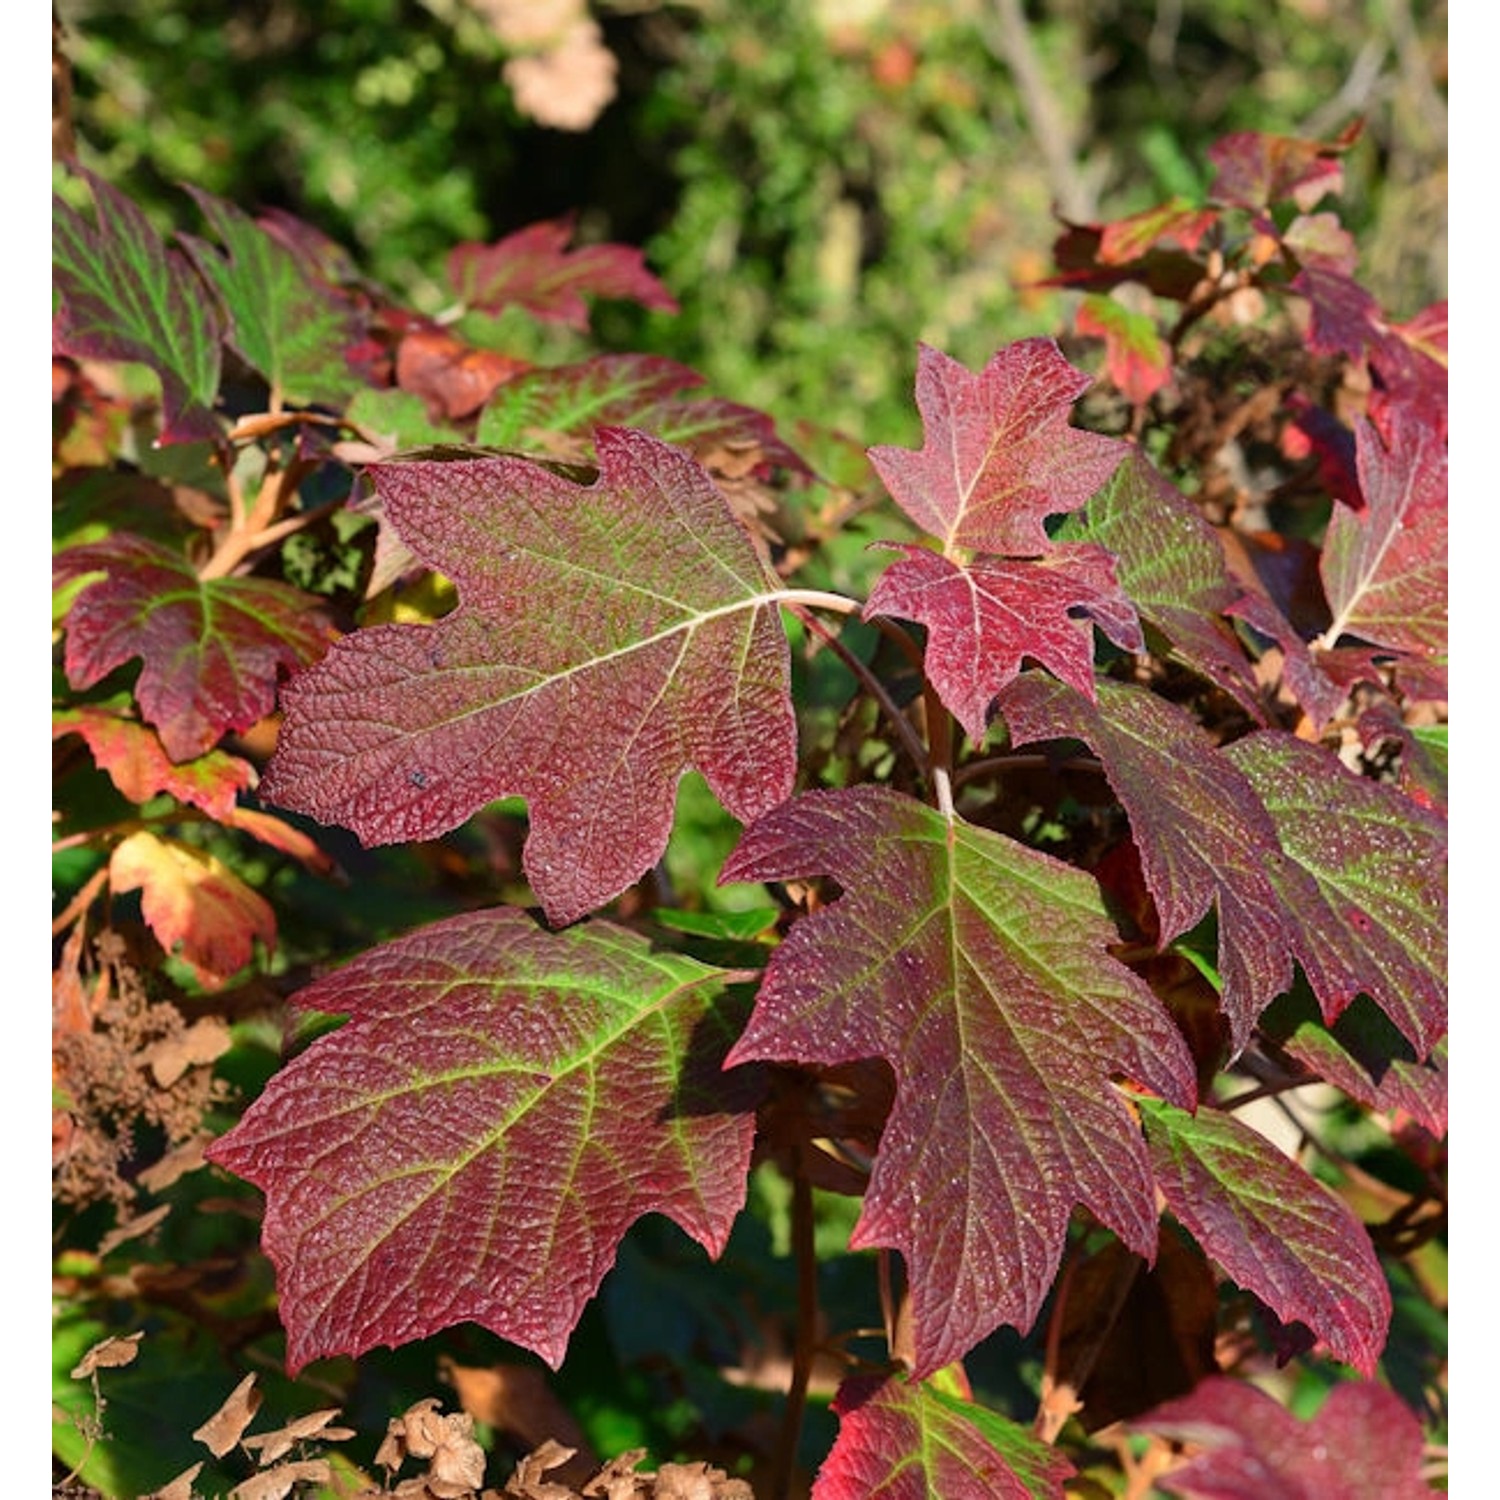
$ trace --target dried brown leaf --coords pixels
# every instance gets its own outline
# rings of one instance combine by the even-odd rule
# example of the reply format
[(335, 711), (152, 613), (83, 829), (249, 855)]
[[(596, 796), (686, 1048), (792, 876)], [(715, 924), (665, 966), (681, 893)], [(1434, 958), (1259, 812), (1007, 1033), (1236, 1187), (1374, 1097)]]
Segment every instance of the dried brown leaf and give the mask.
[(512, 1363), (479, 1368), (461, 1366), (446, 1358), (439, 1362), (443, 1375), (452, 1383), (463, 1410), (474, 1419), (515, 1438), (518, 1446), (532, 1450), (549, 1440), (573, 1450), (557, 1479), (574, 1484), (580, 1483), (597, 1469), (598, 1459), (591, 1451), (582, 1428), (552, 1390), (542, 1370)]
[(313, 1412), (293, 1420), (271, 1432), (250, 1436), (243, 1439), (243, 1447), (253, 1452), (260, 1450), (258, 1462), (261, 1466), (273, 1463), (286, 1455), (299, 1442), (315, 1436), (330, 1441), (346, 1440), (357, 1435), (353, 1429), (328, 1426), (333, 1418), (339, 1415), (339, 1408), (330, 1408)]
[(139, 1342), (143, 1337), (143, 1331), (120, 1337), (111, 1337), (93, 1345), (70, 1374), (73, 1379), (87, 1378), (100, 1369), (123, 1367), (133, 1362), (137, 1356)]
[(228, 1500), (284, 1500), (299, 1482), (328, 1485), (332, 1479), (332, 1467), (326, 1460), (318, 1459), (285, 1464), (259, 1473), (246, 1480), (229, 1492)]
[(209, 1448), (215, 1457), (221, 1457), (234, 1448), (261, 1405), (262, 1395), (255, 1387), (256, 1376), (252, 1373), (243, 1379), (215, 1414), (194, 1431), (192, 1436)]
[(200, 1461), (177, 1476), (162, 1488), (143, 1498), (143, 1500), (194, 1500), (193, 1482), (205, 1465)]
[(157, 1084), (163, 1088), (171, 1088), (191, 1067), (210, 1064), (230, 1049), (232, 1040), (228, 1027), (218, 1018), (205, 1017), (196, 1021), (182, 1033), (162, 1038), (143, 1051), (142, 1060), (150, 1069)]
[(183, 1176), (204, 1166), (204, 1147), (211, 1137), (204, 1135), (189, 1140), (138, 1174), (136, 1182), (151, 1192), (160, 1192)]
[(120, 1245), (147, 1234), (166, 1218), (170, 1211), (170, 1205), (161, 1205), (126, 1221), (107, 1233), (101, 1240), (98, 1249), (99, 1256), (105, 1256)]

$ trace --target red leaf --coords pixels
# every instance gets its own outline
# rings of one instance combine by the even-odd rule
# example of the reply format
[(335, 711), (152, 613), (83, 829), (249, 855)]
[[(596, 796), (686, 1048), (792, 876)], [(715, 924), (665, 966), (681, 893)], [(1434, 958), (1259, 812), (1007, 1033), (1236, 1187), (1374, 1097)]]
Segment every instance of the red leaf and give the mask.
[(143, 660), (135, 694), (144, 717), (157, 727), (167, 752), (175, 762), (203, 756), (227, 730), (246, 729), (273, 710), (278, 672), (316, 661), (328, 645), (328, 628), (311, 597), (278, 582), (245, 578), (200, 579), (185, 558), (140, 537), (123, 532), (105, 540), (68, 549), (54, 558), (54, 581), (59, 583), (101, 570), (106, 576), (83, 587), (67, 616), (66, 673), (72, 688), (83, 691), (135, 656)]
[(448, 262), (449, 280), (457, 295), (475, 310), (496, 314), (515, 304), (539, 318), (587, 331), (589, 314), (584, 295), (631, 300), (656, 311), (678, 312), (678, 305), (658, 279), (645, 268), (642, 251), (617, 244), (599, 244), (568, 250), (574, 232), (571, 216), (529, 225), (489, 246), (468, 242), (453, 249)]
[(488, 350), (472, 348), (441, 328), (417, 328), (407, 333), (398, 345), (395, 374), (397, 387), (422, 397), (434, 422), (460, 420), (476, 414), (499, 386), (527, 366), (525, 362)]
[(886, 788), (862, 787), (803, 796), (765, 815), (748, 830), (720, 876), (724, 882), (832, 876), (845, 894), (797, 923), (772, 958), (751, 1022), (729, 1058), (828, 1064), (883, 1057), (895, 1072), (896, 1093), (852, 1246), (900, 1249), (909, 1269), (919, 1378), (953, 1361), (1002, 1323), (1029, 1329), (1057, 1272), (1072, 1207), (1082, 1202), (1144, 1258), (1155, 1254), (1156, 1197), (1138, 1130), (1109, 1079), (1122, 1073), (1190, 1108), (1195, 1098), (1193, 1063), (1180, 1034), (1153, 993), (1107, 951), (1118, 937), (1095, 883), (1080, 872), (986, 830), (956, 821)]
[(1331, 1354), (1369, 1376), (1373, 1374), (1387, 1336), (1391, 1314), (1391, 1295), (1367, 1231), (1345, 1203), (1255, 1130), (1222, 1111), (1204, 1108), (1193, 1117), (1157, 1101), (1140, 1101), (1154, 1172), (1169, 1209), (1235, 1283), (1260, 1297), (1284, 1323), (1303, 1322), (1324, 1343)]
[(1083, 298), (1075, 315), (1078, 334), (1103, 338), (1106, 346), (1106, 375), (1131, 405), (1142, 406), (1158, 391), (1167, 386), (1172, 376), (1171, 351), (1159, 332), (1155, 319), (1147, 312), (1135, 311), (1109, 296), (1090, 295)]
[(409, 1342), (468, 1319), (560, 1365), (572, 1328), (613, 1262), (624, 1232), (646, 1213), (665, 1213), (716, 1257), (745, 1198), (759, 1080), (720, 1069), (743, 1008), (723, 996), (721, 973), (675, 953), (655, 953), (636, 935), (600, 922), (550, 934), (517, 910), (501, 909), (448, 918), (373, 950), (294, 996), (297, 1007), (351, 1018), (280, 1071), (233, 1129), (208, 1148), (209, 1159), (264, 1188), (268, 1198), (262, 1239), (277, 1272), (292, 1374), (317, 1357)]
[(1041, 559), (979, 560), (963, 566), (918, 545), (900, 545), (904, 558), (882, 573), (865, 607), (864, 617), (895, 616), (927, 626), (926, 672), (941, 699), (976, 743), (984, 739), (992, 700), (1020, 672), (1023, 659), (1029, 657), (1084, 694), (1093, 697), (1093, 623), (1125, 650), (1140, 650), (1144, 644), (1134, 607), (1119, 589), (1110, 553), (1092, 544), (1054, 546)]
[(985, 1409), (914, 1381), (862, 1376), (844, 1381), (833, 1403), (840, 1420), (839, 1434), (813, 1485), (812, 1500), (1062, 1500), (1065, 1482), (1075, 1471), (1068, 1459), (1013, 1422)]
[(1194, 1500), (1387, 1500), (1431, 1500), (1433, 1492), (1422, 1479), (1423, 1433), (1417, 1417), (1390, 1391), (1369, 1381), (1336, 1384), (1312, 1420), (1301, 1422), (1269, 1396), (1246, 1382), (1216, 1377), (1201, 1384), (1190, 1396), (1163, 1406), (1131, 1426), (1190, 1446), (1188, 1462), (1156, 1479), (1158, 1486)]
[(1331, 142), (1318, 142), (1258, 132), (1240, 132), (1223, 137), (1209, 148), (1208, 154), (1218, 170), (1210, 191), (1212, 198), (1249, 208), (1263, 208), (1290, 199), (1306, 214), (1324, 195), (1341, 191), (1344, 172), (1338, 158), (1355, 143), (1363, 127), (1358, 120)]
[(1123, 442), (1071, 427), (1068, 418), (1073, 404), (1092, 381), (1066, 361), (1053, 340), (1033, 337), (999, 350), (978, 377), (947, 355), (924, 345), (920, 347), (916, 394), (926, 439), (920, 452), (886, 446), (869, 449), (869, 457), (898, 505), (924, 530), (943, 542), (945, 551), (960, 548), (1011, 556), (1037, 556), (1051, 549), (1043, 518), (1081, 507), (1108, 479), (1128, 450)]
[(747, 821), (788, 796), (795, 768), (796, 730), (789, 695), (789, 653), (774, 602), (776, 584), (708, 475), (677, 448), (638, 432), (606, 428), (597, 433), (600, 479), (586, 488), (523, 459), (497, 458), (390, 463), (372, 468), (385, 517), (419, 556), (456, 584), (460, 605), (434, 625), (389, 625), (358, 631), (338, 642), (319, 666), (291, 683), (284, 694), (286, 721), (260, 790), (267, 801), (350, 827), (368, 844), (437, 837), (495, 798), (519, 794), (531, 803), (524, 867), (538, 899), (554, 922), (568, 922), (618, 895), (660, 857), (670, 831), (677, 780), (695, 767), (734, 817)]

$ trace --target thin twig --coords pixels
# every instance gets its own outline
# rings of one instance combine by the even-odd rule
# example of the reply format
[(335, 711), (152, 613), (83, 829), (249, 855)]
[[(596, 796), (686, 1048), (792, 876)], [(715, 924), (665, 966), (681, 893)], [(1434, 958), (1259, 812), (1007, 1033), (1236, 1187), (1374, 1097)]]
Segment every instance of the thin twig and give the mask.
[(779, 1436), (775, 1451), (769, 1493), (773, 1500), (790, 1500), (797, 1448), (801, 1432), (817, 1339), (817, 1266), (812, 1191), (803, 1155), (805, 1144), (798, 1149), (791, 1210), (792, 1245), (797, 1273), (797, 1315), (792, 1367)]

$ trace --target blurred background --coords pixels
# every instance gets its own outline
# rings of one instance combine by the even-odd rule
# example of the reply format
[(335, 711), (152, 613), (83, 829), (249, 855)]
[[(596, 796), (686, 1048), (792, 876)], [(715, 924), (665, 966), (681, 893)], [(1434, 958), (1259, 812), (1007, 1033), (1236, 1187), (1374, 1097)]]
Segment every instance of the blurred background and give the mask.
[(249, 209), (280, 207), (307, 219), (354, 251), (367, 273), (423, 312), (443, 307), (446, 252), (463, 240), (489, 241), (536, 219), (576, 213), (579, 239), (636, 244), (682, 305), (676, 317), (611, 303), (597, 308), (595, 344), (668, 354), (702, 371), (720, 396), (845, 427), (863, 443), (912, 441), (918, 431), (910, 396), (917, 340), (934, 343), (976, 369), (1006, 340), (1062, 328), (1058, 296), (1027, 287), (1047, 273), (1058, 222), (1108, 219), (1208, 187), (1207, 145), (1234, 129), (1330, 138), (1357, 115), (1368, 123), (1350, 158), (1341, 213), (1363, 250), (1358, 276), (1393, 316), (1406, 317), (1447, 293), (1447, 5), (1398, 0), (701, 0), (251, 0), (65, 0), (56, 7), (71, 65), (75, 143), (81, 159), (150, 207), (165, 226), (196, 228), (193, 206), (174, 184), (193, 183)]

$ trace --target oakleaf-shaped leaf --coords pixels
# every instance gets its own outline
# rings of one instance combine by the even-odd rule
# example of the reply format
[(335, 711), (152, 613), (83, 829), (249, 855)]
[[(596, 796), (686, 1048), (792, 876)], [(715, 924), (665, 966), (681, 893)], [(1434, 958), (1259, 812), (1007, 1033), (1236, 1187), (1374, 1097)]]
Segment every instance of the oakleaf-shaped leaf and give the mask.
[(339, 404), (363, 384), (349, 368), (343, 354), (363, 336), (362, 320), (352, 299), (310, 275), (305, 262), (238, 208), (203, 191), (188, 189), (226, 247), (227, 257), (212, 246), (189, 236), (182, 237), (199, 270), (219, 294), (230, 320), (229, 342), (243, 360), (266, 379), (273, 393), (295, 404)]
[(1264, 720), (1247, 657), (1222, 615), (1243, 593), (1227, 571), (1223, 550), (1199, 510), (1138, 451), (1133, 451), (1081, 514), (1067, 518), (1058, 535), (1096, 542), (1114, 554), (1117, 580), (1144, 619), (1167, 637), (1179, 659), (1231, 694), (1258, 721)]
[(109, 865), (111, 886), (117, 893), (140, 889), (144, 920), (166, 950), (177, 953), (205, 988), (218, 988), (252, 960), (257, 938), (270, 948), (276, 944), (276, 922), (266, 901), (217, 859), (201, 850), (142, 831), (130, 835), (115, 848)]
[(1290, 943), (1330, 1025), (1361, 992), (1378, 1004), (1424, 1059), (1447, 1029), (1447, 827), (1445, 819), (1384, 784), (1353, 774), (1327, 752), (1290, 735), (1267, 730), (1238, 741), (1222, 752), (1250, 782), (1275, 822), (1284, 859), (1267, 861), (1266, 872), (1277, 889), (1289, 928)]
[(1124, 442), (1071, 427), (1068, 413), (1092, 379), (1068, 363), (1053, 340), (1033, 337), (1000, 349), (977, 377), (953, 358), (923, 344), (920, 349), (915, 393), (926, 439), (920, 452), (888, 446), (869, 449), (869, 457), (893, 498), (918, 526), (942, 542), (946, 551), (961, 548), (1010, 556), (1036, 556), (1050, 549), (1044, 517), (1080, 508), (1110, 476), (1128, 450)]
[(797, 923), (772, 957), (750, 1024), (729, 1057), (823, 1064), (883, 1057), (895, 1073), (896, 1093), (852, 1246), (900, 1249), (910, 1277), (919, 1378), (959, 1358), (1001, 1323), (1029, 1329), (1057, 1272), (1071, 1209), (1081, 1202), (1147, 1260), (1157, 1246), (1155, 1194), (1139, 1132), (1110, 1079), (1123, 1074), (1191, 1109), (1195, 1099), (1193, 1064), (1182, 1037), (1151, 990), (1108, 953), (1117, 936), (1094, 880), (1056, 860), (881, 787), (805, 794), (767, 814), (748, 829), (720, 877), (727, 882), (832, 876), (845, 894)]
[(220, 386), (220, 333), (217, 314), (206, 289), (180, 252), (168, 248), (146, 218), (129, 199), (94, 174), (75, 168), (93, 192), (96, 220), (94, 225), (58, 196), (53, 201), (54, 286), (60, 302), (54, 330), (55, 349), (75, 357), (142, 362), (155, 371), (162, 382), (163, 443), (217, 437), (222, 429), (211, 411)]
[(202, 756), (227, 731), (247, 728), (273, 710), (278, 672), (314, 662), (327, 647), (329, 630), (313, 598), (276, 581), (232, 577), (202, 581), (184, 557), (140, 537), (125, 533), (58, 553), (52, 566), (55, 584), (101, 570), (107, 576), (89, 583), (77, 596), (67, 617), (64, 667), (72, 688), (82, 691), (137, 655), (143, 663), (135, 692), (143, 716), (156, 727), (168, 754), (176, 762)]
[(1434, 1492), (1421, 1477), (1425, 1444), (1420, 1422), (1395, 1393), (1370, 1381), (1336, 1384), (1311, 1420), (1302, 1422), (1270, 1396), (1246, 1382), (1214, 1376), (1186, 1397), (1164, 1405), (1130, 1425), (1188, 1446), (1188, 1462), (1155, 1479), (1159, 1487), (1192, 1500), (1373, 1500), (1430, 1500)]
[(1306, 214), (1324, 195), (1341, 191), (1344, 170), (1338, 158), (1348, 151), (1361, 132), (1361, 123), (1356, 121), (1331, 142), (1321, 142), (1260, 132), (1241, 132), (1223, 136), (1210, 147), (1207, 154), (1218, 170), (1210, 195), (1218, 200), (1251, 208), (1262, 208), (1290, 199)]
[(1038, 559), (979, 559), (963, 565), (916, 544), (901, 544), (902, 560), (891, 565), (879, 578), (864, 609), (864, 617), (895, 616), (923, 624), (928, 632), (924, 669), (943, 702), (976, 743), (984, 739), (990, 707), (996, 695), (1020, 673), (1023, 658), (1030, 657), (1085, 695), (1094, 695), (1093, 623), (1125, 650), (1139, 650), (1144, 645), (1133, 604), (1119, 590), (1110, 553), (1092, 544), (1058, 545)]
[(612, 242), (568, 249), (574, 230), (571, 216), (527, 226), (488, 246), (470, 242), (457, 246), (449, 257), (448, 272), (453, 291), (473, 309), (495, 314), (514, 304), (543, 320), (561, 323), (583, 332), (588, 329), (588, 310), (584, 295), (634, 301), (650, 309), (675, 313), (679, 307), (656, 276), (646, 269), (642, 251)]
[(678, 779), (695, 767), (733, 816), (747, 822), (791, 793), (797, 738), (789, 694), (789, 652), (775, 606), (775, 584), (708, 474), (678, 449), (641, 433), (605, 427), (597, 433), (600, 479), (587, 488), (519, 458), (397, 462), (372, 469), (385, 517), (413, 550), (458, 587), (459, 607), (434, 625), (384, 625), (351, 634), (285, 691), (286, 721), (260, 790), (266, 800), (353, 828), (367, 844), (436, 837), (497, 797), (527, 797), (531, 823), (523, 860), (532, 887), (553, 922), (568, 922), (613, 898), (655, 862), (668, 840)]
[(1331, 644), (1346, 632), (1375, 645), (1433, 656), (1447, 649), (1448, 458), (1446, 440), (1432, 425), (1407, 418), (1398, 407), (1390, 423), (1390, 446), (1384, 445), (1372, 424), (1359, 420), (1356, 431), (1358, 473), (1365, 504), (1362, 512), (1336, 501), (1327, 530), (1320, 567), (1334, 621), (1323, 638)]
[(595, 1295), (627, 1229), (646, 1213), (665, 1213), (716, 1257), (745, 1198), (758, 1087), (753, 1071), (721, 1072), (744, 1009), (720, 973), (680, 954), (653, 952), (641, 937), (601, 922), (550, 933), (516, 910), (498, 909), (443, 920), (368, 952), (294, 996), (297, 1007), (350, 1017), (278, 1073), (232, 1131), (207, 1148), (209, 1159), (261, 1186), (268, 1196), (262, 1241), (277, 1270), (291, 1371), (320, 1356), (405, 1343), (469, 1319), (559, 1365), (583, 1306)]
[(1367, 1231), (1344, 1202), (1257, 1131), (1221, 1111), (1204, 1108), (1192, 1116), (1158, 1100), (1140, 1100), (1152, 1165), (1169, 1209), (1232, 1280), (1261, 1298), (1284, 1323), (1304, 1322), (1335, 1357), (1371, 1376), (1383, 1349), (1391, 1317), (1391, 1295)]
[(250, 763), (217, 749), (192, 760), (174, 763), (168, 756), (159, 736), (150, 727), (96, 706), (88, 705), (54, 712), (52, 722), (53, 739), (75, 732), (85, 739), (97, 765), (107, 773), (124, 798), (138, 805), (163, 792), (220, 820), (232, 814), (239, 793), (253, 785), (255, 773)]
[(833, 1404), (841, 1422), (838, 1435), (813, 1484), (812, 1500), (1062, 1500), (1065, 1482), (1075, 1471), (1068, 1459), (1024, 1428), (996, 1413), (915, 1381), (858, 1375), (842, 1384)]
[(1293, 980), (1291, 933), (1265, 866), (1281, 857), (1275, 824), (1245, 776), (1214, 746), (1195, 719), (1160, 696), (1119, 683), (1100, 681), (1096, 705), (1051, 679), (1034, 672), (1022, 675), (1000, 697), (999, 706), (1017, 745), (1052, 739), (1080, 738), (1100, 757), (1111, 786), (1128, 814), (1143, 873), (1157, 911), (1163, 945), (1187, 931), (1217, 902), (1223, 1002), (1236, 1050), (1245, 1047), (1258, 1014)]

